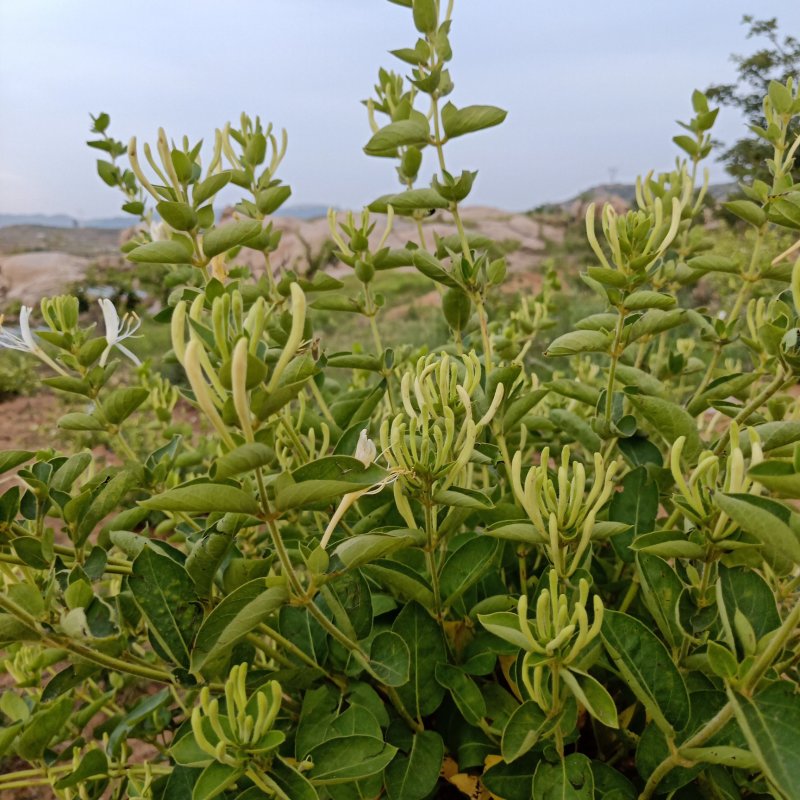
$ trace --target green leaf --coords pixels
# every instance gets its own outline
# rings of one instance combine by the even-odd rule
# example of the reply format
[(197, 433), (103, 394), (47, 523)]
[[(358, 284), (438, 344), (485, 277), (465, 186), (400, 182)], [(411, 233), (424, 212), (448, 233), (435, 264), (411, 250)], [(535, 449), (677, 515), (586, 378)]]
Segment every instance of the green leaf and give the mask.
[(728, 695), (740, 726), (750, 748), (768, 779), (781, 793), (786, 800), (800, 797), (800, 761), (797, 757), (797, 744), (800, 739), (800, 698), (793, 683), (783, 680), (770, 685), (751, 698), (729, 691)]
[(647, 553), (665, 558), (675, 558), (698, 559), (704, 556), (705, 550), (702, 545), (689, 539), (684, 531), (656, 531), (638, 536), (634, 540), (631, 545), (631, 549), (638, 553)]
[(800, 498), (800, 472), (796, 472), (791, 463), (777, 460), (766, 460), (752, 466), (748, 472), (749, 476), (769, 490), (791, 498)]
[(658, 309), (649, 309), (631, 325), (625, 329), (627, 333), (627, 344), (631, 344), (643, 336), (651, 336), (676, 327), (685, 321), (686, 311), (682, 309), (673, 309), (666, 311)]
[(756, 572), (740, 567), (728, 568), (721, 564), (718, 568), (722, 606), (730, 624), (732, 623), (737, 610), (741, 612), (749, 622), (757, 639), (780, 627), (781, 621), (777, 608), (775, 596), (769, 584)]
[(715, 271), (729, 273), (737, 273), (739, 268), (737, 262), (730, 258), (725, 256), (713, 254), (704, 254), (692, 258), (687, 261), (687, 265), (692, 269), (704, 272)]
[(203, 235), (203, 252), (207, 258), (211, 258), (244, 243), (248, 240), (260, 234), (262, 229), (261, 222), (257, 220), (242, 220), (212, 228)]
[(62, 416), (58, 421), (58, 427), (65, 430), (80, 431), (100, 431), (105, 430), (105, 425), (92, 415), (80, 412), (72, 412)]
[[(122, 499), (141, 479), (141, 468), (122, 470), (107, 482), (93, 498), (88, 507), (81, 508), (81, 515), (77, 523), (77, 533), (76, 544), (82, 544), (107, 515), (118, 506)], [(65, 507), (66, 511), (77, 498), (73, 498)]]
[(732, 214), (757, 227), (761, 226), (768, 220), (765, 211), (755, 203), (749, 200), (735, 200), (733, 201), (723, 202), (722, 206)]
[(221, 189), (225, 187), (230, 180), (231, 176), (230, 170), (225, 170), (210, 176), (195, 185), (193, 192), (193, 203), (195, 207), (199, 207), (208, 199), (218, 193)]
[(442, 766), (444, 755), (444, 744), (440, 735), (433, 731), (427, 730), (414, 734), (409, 755), (406, 757), (398, 753), (385, 770), (385, 788), (389, 800), (425, 800), (436, 786)]
[(684, 585), (673, 568), (664, 559), (640, 551), (636, 556), (637, 572), (644, 602), (668, 644), (672, 647), (679, 647), (683, 640), (683, 632), (677, 620), (677, 607)]
[(590, 675), (574, 669), (566, 669), (561, 672), (562, 678), (578, 702), (596, 719), (606, 726), (615, 729), (619, 727), (616, 707), (612, 698), (605, 688), (595, 679)]
[(433, 607), (433, 593), (428, 583), (422, 578), (418, 572), (407, 565), (390, 559), (381, 559), (364, 565), (363, 570), (371, 577), (376, 580), (386, 588), (406, 599), (415, 601), (428, 608)]
[(17, 755), (26, 760), (33, 762), (41, 758), (46, 748), (54, 737), (64, 733), (63, 729), (72, 714), (73, 700), (72, 696), (67, 694), (52, 702), (43, 704), (28, 720), (15, 742), (15, 748)]
[(630, 525), (629, 531), (611, 539), (612, 545), (618, 557), (627, 562), (632, 562), (635, 554), (628, 548), (634, 537), (653, 530), (659, 506), (659, 496), (657, 484), (649, 480), (645, 467), (639, 466), (629, 472), (621, 481), (622, 491), (614, 493), (609, 508), (609, 520)]
[(353, 735), (330, 739), (313, 748), (308, 755), (314, 766), (307, 774), (313, 783), (321, 785), (342, 783), (360, 780), (382, 771), (396, 755), (397, 748), (387, 744), (381, 739), (363, 735)]
[(381, 682), (388, 686), (397, 687), (408, 683), (410, 671), (410, 656), (409, 649), (402, 637), (392, 631), (386, 630), (377, 634), (372, 641), (369, 658), (371, 670)]
[(420, 718), (432, 714), (440, 705), (444, 696), (444, 690), (435, 679), (436, 664), (446, 659), (445, 645), (440, 627), (425, 609), (417, 603), (411, 602), (403, 607), (392, 625), (392, 631), (401, 637), (408, 647), (410, 659), (409, 681), (397, 689), (398, 694), (406, 707), (413, 716)]
[(458, 109), (449, 101), (442, 109), (442, 120), (447, 138), (453, 138), (501, 124), (505, 119), (507, 115), (506, 111), (497, 107), (486, 105), (472, 105)]
[[(533, 777), (541, 757), (538, 753), (529, 753), (509, 764), (503, 761), (499, 761), (481, 774), (481, 784), (494, 795), (505, 800), (531, 800), (535, 797), (532, 793)], [(482, 757), (477, 757), (478, 764), (482, 761)], [(492, 746), (494, 751), (497, 746)]]
[(534, 701), (528, 700), (518, 707), (510, 716), (502, 732), (501, 751), (505, 761), (511, 763), (529, 751), (552, 727), (552, 722)]
[(194, 589), (194, 583), (183, 566), (165, 555), (159, 554), (151, 545), (144, 548), (133, 562), (132, 572), (127, 581), (135, 601), (146, 621), (151, 634), (171, 660), (182, 667), (188, 668), (190, 664), (189, 652), (199, 621), (200, 611)]
[(169, 240), (165, 240), (147, 243), (139, 246), (126, 254), (128, 259), (136, 263), (191, 264), (193, 255), (192, 251), (179, 241)]
[(153, 694), (147, 695), (137, 702), (133, 706), (116, 724), (109, 736), (107, 752), (114, 755), (118, 755), (121, 749), (121, 745), (138, 725), (151, 716), (162, 707), (172, 702), (173, 697), (169, 689), (164, 689)]
[(382, 128), (374, 134), (363, 150), (369, 155), (380, 155), (395, 151), (397, 147), (413, 145), (417, 146), (427, 144), (430, 136), (427, 122), (419, 118), (415, 118), (391, 123)]
[(198, 221), (197, 214), (188, 204), (182, 202), (162, 201), (156, 204), (156, 209), (161, 217), (168, 225), (176, 230), (183, 231), (188, 231), (195, 227)]
[(527, 650), (529, 644), (527, 638), (519, 628), (519, 619), (516, 613), (508, 611), (500, 611), (487, 614), (478, 614), (479, 621), (487, 631), (522, 650)]
[(638, 793), (632, 783), (618, 771), (605, 763), (594, 760), (591, 765), (594, 779), (595, 800), (636, 800)]
[(363, 463), (357, 459), (349, 456), (329, 456), (317, 460), (294, 471), (291, 476), (293, 481), (280, 485), (276, 490), (275, 506), (279, 510), (304, 507), (312, 504), (329, 502), (347, 493), (372, 486), (387, 476), (386, 471), (374, 464), (365, 468)]
[(682, 730), (688, 724), (690, 709), (689, 696), (683, 679), (662, 642), (640, 620), (623, 613), (608, 610), (604, 612), (601, 634), (606, 648), (625, 681), (636, 696), (645, 706), (656, 722), (664, 729)]
[(493, 502), (483, 493), (476, 490), (460, 487), (452, 487), (445, 490), (441, 490), (435, 493), (432, 499), (437, 503), (459, 508), (467, 508), (473, 510), (489, 510), (493, 508)]
[(192, 800), (212, 800), (229, 788), (244, 774), (245, 768), (241, 766), (234, 766), (217, 762), (213, 762), (206, 767), (200, 775), (193, 789)]
[(652, 308), (664, 310), (672, 308), (677, 302), (675, 296), (649, 290), (641, 290), (632, 293), (623, 301), (625, 306), (628, 310), (642, 310)]
[(455, 703), (465, 720), (472, 725), (478, 725), (487, 713), (486, 704), (476, 683), (460, 668), (444, 663), (438, 663), (435, 669), (435, 678), (440, 685), (448, 689)]
[(699, 434), (695, 420), (686, 410), (670, 400), (645, 395), (627, 394), (628, 398), (631, 403), (663, 438), (671, 446), (679, 436), (685, 436), (684, 456), (692, 462), (698, 457), (704, 446)]
[(31, 451), (19, 450), (7, 450), (0, 453), (0, 474), (1, 474), (22, 464), (34, 457), (35, 453)]
[(449, 207), (449, 202), (433, 189), (412, 189), (386, 198), (386, 203), (392, 206), (396, 211), (400, 212), (418, 210), (425, 210)]
[(82, 758), (77, 768), (72, 772), (55, 783), (55, 788), (61, 790), (74, 786), (85, 781), (90, 778), (95, 778), (108, 774), (108, 760), (106, 754), (101, 750), (95, 749), (87, 752)]
[(141, 507), (154, 510), (195, 513), (230, 512), (254, 515), (259, 514), (259, 506), (253, 496), (241, 489), (226, 484), (204, 483), (197, 483), (171, 489), (140, 502)]
[[(800, 536), (780, 518), (781, 510), (786, 514), (786, 509), (779, 504), (764, 498), (755, 498), (747, 494), (726, 494), (722, 492), (715, 494), (715, 504), (744, 530), (761, 542), (765, 550), (782, 559), (787, 559), (794, 564), (800, 563)], [(777, 514), (773, 512), (772, 507), (776, 507)]]
[(135, 387), (137, 388), (120, 388), (113, 391), (102, 403), (103, 414), (111, 424), (118, 425), (130, 416), (149, 396), (149, 389)]
[(491, 568), (501, 548), (500, 542), (495, 538), (476, 536), (465, 543), (448, 557), (441, 571), (440, 582), (440, 588), (444, 606), (449, 607), (466, 591), (486, 574)]
[(256, 204), (260, 213), (267, 215), (273, 214), (282, 205), (288, 200), (292, 193), (291, 187), (284, 185), (276, 185), (263, 190), (257, 194)]
[(416, 29), (420, 32), (426, 34), (432, 34), (437, 31), (438, 23), (438, 16), (436, 0), (412, 0), (413, 19)]
[(579, 330), (564, 334), (555, 339), (546, 349), (544, 355), (550, 357), (557, 357), (570, 356), (584, 352), (592, 352), (605, 353), (609, 352), (613, 339), (612, 335), (603, 331), (589, 330)]
[(333, 553), (347, 569), (353, 569), (389, 555), (394, 552), (408, 547), (422, 544), (425, 540), (424, 531), (404, 529), (386, 533), (362, 534), (346, 539), (337, 546)]
[(544, 760), (540, 761), (535, 772), (533, 782), (532, 797), (538, 800), (594, 800), (594, 779), (590, 760), (585, 755), (578, 753), (571, 753), (561, 760), (554, 763), (550, 763)]
[(320, 800), (316, 790), (306, 778), (281, 758), (276, 756), (273, 760), (268, 777), (283, 795), (279, 795), (279, 800)]
[(221, 481), (239, 474), (251, 471), (270, 464), (274, 461), (275, 455), (273, 449), (263, 444), (254, 442), (242, 445), (229, 452), (217, 459), (213, 468), (212, 477)]
[(196, 673), (215, 674), (215, 670), (223, 666), (236, 644), (246, 635), (288, 601), (288, 592), (284, 586), (269, 587), (266, 578), (257, 578), (243, 584), (228, 595), (211, 611), (198, 630), (191, 656), (191, 670)]

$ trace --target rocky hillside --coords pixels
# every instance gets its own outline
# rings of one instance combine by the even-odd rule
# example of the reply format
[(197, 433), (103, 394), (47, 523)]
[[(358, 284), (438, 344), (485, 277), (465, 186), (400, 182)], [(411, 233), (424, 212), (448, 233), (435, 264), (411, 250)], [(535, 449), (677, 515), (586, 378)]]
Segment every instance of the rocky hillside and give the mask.
[[(78, 228), (50, 228), (42, 226), (11, 226), (0, 229), (0, 309), (9, 304), (36, 302), (42, 296), (62, 292), (73, 283), (81, 281), (92, 265), (130, 267), (119, 255), (120, 232), (106, 229)], [(469, 232), (490, 238), (507, 257), (511, 273), (532, 271), (543, 257), (549, 243), (561, 243), (564, 235), (563, 225), (544, 216), (508, 212), (486, 207), (472, 207), (463, 210), (464, 223)], [(306, 272), (311, 264), (315, 268), (337, 272), (330, 253), (331, 247), (327, 220), (277, 216), (272, 224), (284, 233), (279, 247), (272, 257), (273, 268), (292, 269), (301, 274)], [(458, 233), (448, 212), (438, 212), (423, 222), (423, 231), (428, 244), (433, 245), (434, 236), (446, 237)], [(417, 226), (408, 219), (396, 218), (393, 231), (386, 243), (392, 247), (402, 247), (409, 241), (418, 242)], [(264, 269), (263, 256), (245, 248), (237, 258), (257, 272)], [(382, 232), (380, 223), (374, 232), (375, 246)]]

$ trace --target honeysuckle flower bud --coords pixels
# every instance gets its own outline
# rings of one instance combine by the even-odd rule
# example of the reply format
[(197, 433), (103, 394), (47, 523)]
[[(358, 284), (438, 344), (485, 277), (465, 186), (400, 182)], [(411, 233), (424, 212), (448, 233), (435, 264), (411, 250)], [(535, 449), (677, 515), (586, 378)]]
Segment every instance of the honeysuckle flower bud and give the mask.
[(198, 404), (210, 422), (215, 428), (226, 445), (233, 449), (236, 445), (215, 406), (201, 366), (200, 353), (203, 345), (198, 341), (193, 339), (186, 348), (184, 362), (184, 368)]
[(292, 323), (288, 338), (274, 370), (268, 385), (268, 391), (274, 391), (286, 366), (295, 355), (302, 341), (306, 315), (306, 300), (304, 292), (297, 283), (292, 283), (290, 287), (291, 295), (291, 307)]
[(99, 362), (100, 366), (104, 366), (112, 349), (116, 347), (119, 351), (130, 358), (136, 366), (141, 364), (140, 359), (120, 342), (132, 337), (141, 325), (141, 321), (135, 313), (126, 314), (121, 318), (112, 302), (106, 298), (100, 298), (99, 302), (103, 315), (105, 327), (105, 336), (107, 345), (102, 354)]
[(187, 308), (187, 304), (185, 300), (180, 300), (175, 307), (171, 319), (171, 336), (172, 348), (179, 363), (183, 365), (186, 350), (185, 333)]
[(248, 399), (247, 388), (248, 350), (248, 340), (243, 337), (238, 340), (234, 349), (231, 372), (231, 382), (234, 407), (240, 420), (241, 427), (247, 441), (252, 442), (254, 438), (254, 433), (251, 420), (251, 413)]

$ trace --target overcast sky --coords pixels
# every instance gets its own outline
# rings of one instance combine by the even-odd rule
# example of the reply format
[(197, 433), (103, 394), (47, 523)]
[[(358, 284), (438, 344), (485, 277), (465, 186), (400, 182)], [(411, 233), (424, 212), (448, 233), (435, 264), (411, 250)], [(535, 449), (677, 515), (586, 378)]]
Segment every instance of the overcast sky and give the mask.
[[(93, 172), (96, 153), (85, 147), (90, 112), (107, 111), (112, 117), (111, 134), (126, 141), (131, 134), (152, 141), (160, 124), (173, 136), (213, 139), (213, 130), (246, 110), (289, 130), (289, 150), (281, 175), (294, 189), (292, 203), (359, 207), (396, 186), (392, 162), (365, 156), (361, 149), (370, 134), (361, 100), (369, 95), (379, 66), (406, 69), (386, 51), (414, 44), (415, 34), (408, 10), (379, 0), (0, 0), (0, 212), (67, 213), (81, 218), (118, 215), (119, 199)], [(750, 51), (740, 19), (744, 13), (778, 17), (784, 31), (800, 35), (800, 3), (795, 0), (560, 0), (457, 0), (453, 32), (455, 104), (492, 103), (510, 111), (505, 125), (452, 142), (448, 167), (480, 169), (471, 202), (524, 210), (544, 201), (564, 199), (611, 176), (626, 182), (650, 168), (668, 169), (678, 151), (671, 142), (677, 120), (689, 117), (691, 90), (734, 77), (729, 53)], [(728, 141), (741, 131), (735, 112), (722, 113), (715, 133)], [(714, 166), (715, 178), (725, 179), (721, 168)]]

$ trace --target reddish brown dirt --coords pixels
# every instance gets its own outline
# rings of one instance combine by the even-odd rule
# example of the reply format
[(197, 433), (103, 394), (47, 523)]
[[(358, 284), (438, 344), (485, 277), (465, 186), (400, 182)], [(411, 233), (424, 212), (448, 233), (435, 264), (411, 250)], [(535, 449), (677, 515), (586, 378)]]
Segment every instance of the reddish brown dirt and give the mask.
[(64, 404), (50, 393), (41, 393), (32, 396), (16, 397), (0, 403), (0, 450), (13, 449), (35, 450), (57, 445), (61, 436), (56, 424), (58, 418), (65, 413)]

